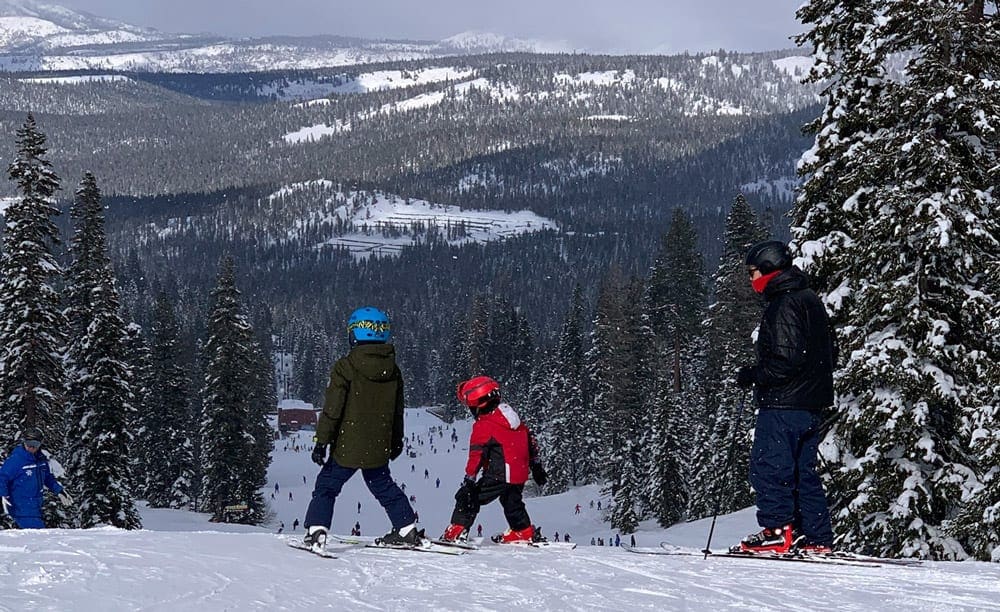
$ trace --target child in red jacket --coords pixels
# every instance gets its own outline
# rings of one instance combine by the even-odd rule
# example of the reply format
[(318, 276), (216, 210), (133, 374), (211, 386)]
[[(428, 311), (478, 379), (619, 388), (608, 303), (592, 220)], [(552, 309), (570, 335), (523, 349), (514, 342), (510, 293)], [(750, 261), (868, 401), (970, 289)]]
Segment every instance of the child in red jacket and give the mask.
[[(449, 526), (441, 539), (447, 541), (465, 541), (481, 506), (499, 498), (510, 529), (494, 539), (502, 543), (532, 542), (535, 532), (522, 499), (523, 486), (530, 474), (539, 485), (545, 485), (546, 475), (539, 460), (535, 440), (512, 407), (500, 401), (500, 387), (496, 381), (486, 376), (479, 376), (459, 384), (457, 391), (459, 401), (469, 408), (475, 419), (470, 439), (469, 455), (463, 483), (455, 496), (456, 503)], [(483, 474), (477, 483), (476, 475), (481, 470)]]

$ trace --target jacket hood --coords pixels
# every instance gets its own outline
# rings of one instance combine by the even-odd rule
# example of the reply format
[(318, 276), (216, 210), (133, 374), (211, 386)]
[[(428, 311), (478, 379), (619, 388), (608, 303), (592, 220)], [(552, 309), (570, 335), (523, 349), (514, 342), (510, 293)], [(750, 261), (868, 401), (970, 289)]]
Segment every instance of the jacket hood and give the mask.
[(809, 279), (807, 275), (798, 268), (794, 266), (793, 267), (783, 270), (775, 277), (768, 282), (764, 291), (765, 298), (769, 300), (781, 293), (809, 288)]
[(394, 345), (390, 344), (363, 344), (353, 347), (348, 356), (348, 360), (357, 371), (368, 380), (379, 382), (387, 381), (393, 378), (396, 368)]

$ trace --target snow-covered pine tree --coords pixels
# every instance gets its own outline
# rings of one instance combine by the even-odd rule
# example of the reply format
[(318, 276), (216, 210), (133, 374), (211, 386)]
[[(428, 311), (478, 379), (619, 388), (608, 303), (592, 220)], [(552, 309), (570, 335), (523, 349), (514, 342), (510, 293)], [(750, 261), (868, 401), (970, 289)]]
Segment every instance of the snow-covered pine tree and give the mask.
[(145, 453), (145, 494), (150, 507), (186, 509), (190, 503), (194, 464), (192, 436), (197, 423), (190, 416), (190, 395), (191, 381), (185, 370), (179, 339), (180, 331), (172, 303), (164, 291), (160, 291), (156, 298), (150, 335), (150, 356), (149, 397), (143, 410), (142, 447)]
[(134, 409), (130, 365), (126, 362), (127, 336), (126, 326), (119, 314), (119, 301), (111, 262), (106, 253), (103, 207), (95, 176), (85, 173), (70, 212), (76, 226), (70, 246), (71, 264), (67, 272), (68, 319), (72, 322), (68, 356), (70, 366), (67, 398), (70, 426), (67, 444), (67, 481), (75, 495), (77, 522), (82, 529), (104, 524), (126, 529), (138, 529), (142, 525), (133, 499), (131, 465), (127, 459), (131, 449), (132, 434), (127, 427)]
[(653, 355), (650, 348), (654, 343), (654, 336), (643, 301), (646, 289), (645, 283), (640, 279), (632, 279), (619, 294), (617, 304), (613, 298), (605, 299), (606, 322), (618, 330), (616, 343), (612, 348), (609, 372), (611, 376), (610, 397), (606, 404), (611, 410), (606, 419), (607, 434), (610, 448), (610, 460), (607, 465), (604, 493), (611, 496), (612, 502), (607, 514), (612, 525), (623, 533), (632, 533), (641, 518), (648, 515), (652, 505), (647, 495), (651, 447), (647, 403), (655, 382)]
[(26, 427), (37, 426), (45, 433), (45, 449), (50, 456), (59, 457), (67, 431), (63, 402), (66, 379), (64, 364), (66, 322), (59, 304), (60, 298), (54, 287), (63, 272), (53, 253), (53, 248), (59, 242), (58, 231), (52, 219), (59, 213), (53, 204), (54, 193), (59, 189), (59, 181), (46, 157), (45, 137), (31, 114), (16, 132), (16, 155), (8, 170), (10, 179), (16, 181), (19, 197), (6, 209), (2, 256), (0, 260), (0, 453), (5, 454), (19, 442), (19, 435)]
[(206, 368), (203, 391), (203, 416), (201, 424), (201, 439), (203, 474), (203, 507), (212, 514), (212, 520), (222, 522), (229, 521), (233, 515), (226, 512), (226, 505), (246, 505), (247, 509), (239, 513), (240, 521), (258, 525), (264, 518), (266, 509), (260, 489), (266, 484), (266, 472), (271, 448), (270, 437), (264, 444), (259, 433), (267, 428), (266, 415), (260, 412), (257, 398), (266, 394), (259, 389), (256, 347), (252, 328), (242, 309), (239, 292), (236, 288), (232, 258), (225, 258), (222, 263), (216, 287), (212, 292), (212, 305), (207, 324), (208, 337), (204, 347)]
[(151, 378), (150, 359), (150, 352), (141, 328), (138, 324), (132, 323), (126, 326), (126, 362), (132, 366), (133, 409), (126, 415), (127, 419), (126, 428), (132, 435), (132, 447), (129, 454), (130, 473), (132, 478), (132, 489), (134, 497), (138, 499), (146, 499), (147, 470), (150, 453), (146, 445), (148, 440), (145, 431), (145, 412), (149, 403), (150, 394), (149, 383)]
[(469, 376), (488, 374), (486, 368), (489, 358), (489, 336), (488, 332), (489, 318), (489, 306), (485, 296), (477, 293), (473, 298), (466, 324), (465, 342), (463, 348), (463, 355), (465, 362), (465, 366)]
[[(691, 468), (693, 475), (688, 507), (689, 518), (711, 516), (717, 500), (721, 501), (721, 512), (726, 513), (751, 505), (753, 498), (748, 482), (750, 435), (753, 429), (753, 410), (744, 410), (741, 423), (735, 424), (736, 408), (741, 400), (749, 400), (748, 395), (735, 386), (734, 373), (737, 368), (754, 362), (752, 334), (760, 318), (761, 298), (752, 291), (744, 264), (746, 251), (754, 244), (767, 239), (767, 234), (743, 195), (738, 194), (726, 219), (723, 250), (714, 278), (714, 302), (709, 308), (703, 326), (707, 343), (707, 360), (704, 379), (706, 411), (697, 417)], [(734, 433), (738, 438), (733, 455), (728, 456)]]
[(656, 341), (651, 349), (658, 355), (662, 370), (654, 374), (655, 383), (645, 402), (650, 434), (647, 488), (645, 496), (652, 505), (651, 509), (662, 526), (667, 526), (681, 520), (685, 513), (690, 482), (686, 471), (692, 440), (697, 432), (693, 426), (693, 414), (701, 414), (704, 400), (698, 393), (691, 393), (689, 387), (698, 364), (704, 364), (704, 357), (697, 352), (704, 344), (698, 342), (705, 310), (706, 295), (703, 260), (697, 245), (697, 233), (688, 215), (680, 208), (674, 210), (670, 229), (664, 236), (651, 272), (645, 302)]
[(550, 428), (549, 423), (553, 390), (552, 383), (553, 364), (554, 356), (540, 349), (534, 361), (535, 365), (531, 373), (527, 393), (526, 401), (523, 406), (515, 406), (519, 415), (531, 430), (535, 437), (541, 453), (541, 459), (548, 472), (556, 459), (551, 454), (553, 445), (550, 439)]
[(603, 280), (598, 292), (590, 338), (590, 347), (585, 357), (585, 377), (591, 398), (588, 412), (595, 415), (595, 423), (587, 433), (594, 443), (591, 452), (595, 454), (595, 464), (601, 467), (601, 478), (608, 479), (608, 469), (619, 449), (612, 446), (612, 439), (622, 443), (626, 437), (609, 435), (618, 425), (614, 419), (615, 407), (612, 402), (615, 396), (616, 386), (623, 377), (623, 360), (621, 355), (622, 333), (625, 323), (620, 294), (625, 288), (618, 269), (613, 269)]
[(583, 482), (591, 472), (591, 467), (583, 464), (584, 452), (581, 416), (586, 407), (583, 391), (584, 353), (582, 333), (583, 301), (581, 288), (576, 286), (572, 303), (563, 325), (555, 355), (555, 367), (552, 378), (552, 395), (550, 399), (550, 408), (546, 425), (549, 436), (545, 439), (551, 446), (546, 449), (550, 460), (548, 492), (557, 493)]
[[(965, 554), (958, 542), (942, 530), (943, 523), (957, 511), (961, 492), (978, 484), (959, 433), (963, 415), (989, 405), (998, 381), (980, 379), (982, 361), (997, 347), (987, 330), (999, 296), (984, 269), (997, 259), (997, 220), (992, 193), (998, 178), (996, 126), (1000, 124), (996, 71), (1000, 65), (995, 15), (986, 15), (983, 2), (928, 1), (911, 4), (886, 0), (873, 5), (879, 19), (845, 25), (865, 34), (858, 47), (868, 53), (859, 63), (864, 68), (890, 57), (908, 57), (906, 74), (898, 80), (868, 80), (879, 85), (859, 92), (879, 130), (857, 124), (841, 137), (864, 144), (864, 156), (855, 149), (825, 149), (819, 137), (807, 169), (814, 172), (796, 205), (794, 234), (803, 264), (839, 278), (839, 287), (827, 286), (826, 303), (834, 309), (845, 363), (837, 377), (839, 422), (824, 453), (835, 467), (831, 480), (835, 528), (842, 546), (885, 554), (955, 559)], [(857, 179), (854, 192), (830, 191), (814, 177), (833, 159)], [(830, 97), (827, 107), (831, 130), (844, 130), (844, 110), (851, 102)], [(819, 37), (813, 40), (819, 58), (839, 57), (837, 45)], [(835, 72), (858, 75), (863, 69), (844, 61)]]

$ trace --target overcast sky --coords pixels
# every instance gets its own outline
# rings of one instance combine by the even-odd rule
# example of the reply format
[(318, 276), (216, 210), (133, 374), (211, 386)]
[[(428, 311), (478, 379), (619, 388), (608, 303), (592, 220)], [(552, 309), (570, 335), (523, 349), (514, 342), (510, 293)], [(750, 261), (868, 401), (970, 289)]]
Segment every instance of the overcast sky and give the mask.
[(337, 34), (373, 38), (400, 38), (437, 40), (468, 30), (488, 31), (523, 38), (563, 41), (580, 50), (624, 52), (673, 52), (722, 49), (733, 50), (764, 50), (794, 47), (789, 37), (803, 30), (795, 19), (795, 11), (805, 0), (81, 0), (41, 0), (140, 25), (177, 33), (208, 32), (230, 36)]

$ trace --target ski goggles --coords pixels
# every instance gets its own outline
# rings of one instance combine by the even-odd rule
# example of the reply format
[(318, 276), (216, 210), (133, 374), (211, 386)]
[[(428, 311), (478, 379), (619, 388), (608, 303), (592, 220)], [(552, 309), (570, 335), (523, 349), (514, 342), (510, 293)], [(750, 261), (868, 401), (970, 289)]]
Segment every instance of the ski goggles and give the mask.
[(39, 448), (41, 445), (41, 441), (39, 440), (24, 440), (23, 444), (27, 447)]

